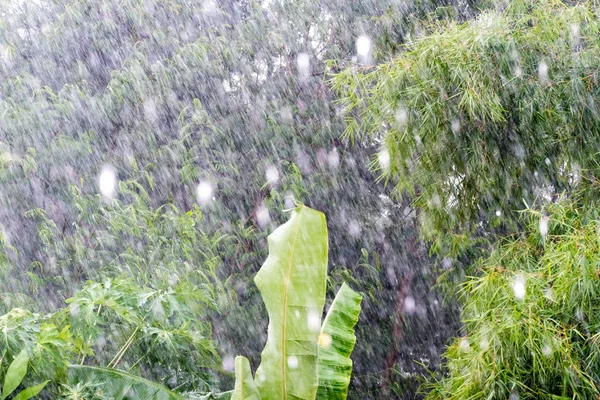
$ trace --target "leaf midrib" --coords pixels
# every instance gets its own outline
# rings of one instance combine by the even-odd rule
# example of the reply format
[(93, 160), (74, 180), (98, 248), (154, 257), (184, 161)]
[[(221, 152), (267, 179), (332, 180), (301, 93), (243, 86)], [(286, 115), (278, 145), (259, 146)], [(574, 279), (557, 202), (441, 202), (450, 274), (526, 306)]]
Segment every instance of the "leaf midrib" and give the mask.
[[(282, 378), (282, 391), (283, 399), (287, 398), (286, 393), (286, 372), (285, 363), (287, 358), (286, 353), (286, 332), (287, 310), (287, 304), (290, 278), (292, 263), (295, 253), (297, 238), (302, 225), (298, 222), (298, 227), (295, 234), (294, 239), (292, 246), (290, 258), (287, 269), (286, 273), (286, 277), (284, 281), (284, 299), (283, 303), (282, 340), (282, 358), (281, 362)], [(301, 217), (301, 213), (297, 213), (299, 219)]]

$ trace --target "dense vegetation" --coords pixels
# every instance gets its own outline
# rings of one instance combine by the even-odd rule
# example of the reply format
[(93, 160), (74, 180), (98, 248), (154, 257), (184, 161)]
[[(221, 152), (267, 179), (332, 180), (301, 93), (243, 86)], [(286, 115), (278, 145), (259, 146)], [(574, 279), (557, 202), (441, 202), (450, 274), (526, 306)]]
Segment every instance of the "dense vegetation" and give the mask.
[[(370, 398), (592, 398), (598, 396), (597, 352), (597, 194), (599, 11), (595, 1), (569, 5), (555, 0), (469, 1), (290, 1), (178, 0), (1, 2), (0, 17), (0, 378), (3, 399), (37, 397), (81, 399), (126, 398), (189, 399)], [(296, 273), (281, 277), (281, 258), (299, 259)], [(299, 244), (285, 236), (294, 229), (301, 233), (298, 254), (287, 248)], [(301, 303), (288, 310), (288, 293)], [(300, 214), (313, 222), (299, 225)], [(331, 302), (326, 317), (322, 305)]]

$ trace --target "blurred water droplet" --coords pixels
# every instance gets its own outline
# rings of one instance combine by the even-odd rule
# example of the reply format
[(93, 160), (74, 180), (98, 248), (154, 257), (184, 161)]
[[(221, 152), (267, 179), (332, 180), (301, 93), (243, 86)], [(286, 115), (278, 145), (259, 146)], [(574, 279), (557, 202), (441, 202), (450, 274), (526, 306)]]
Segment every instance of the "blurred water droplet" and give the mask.
[(331, 337), (328, 333), (324, 332), (323, 332), (319, 335), (318, 340), (318, 342), (319, 346), (323, 348), (327, 348), (331, 345), (332, 341)]
[(266, 178), (268, 183), (273, 186), (274, 185), (279, 181), (279, 173), (276, 167), (274, 166), (269, 166), (266, 170), (266, 174), (265, 172)]
[(545, 344), (542, 348), (542, 354), (547, 357), (549, 357), (552, 353), (552, 347), (547, 344)]
[(468, 339), (466, 338), (462, 338), (459, 343), (459, 349), (463, 352), (468, 352), (470, 349), (470, 343)]
[(541, 61), (538, 67), (538, 73), (541, 83), (546, 84), (549, 82), (548, 67), (548, 66), (545, 61)]
[(307, 314), (307, 324), (309, 331), (316, 332), (320, 330), (321, 324), (321, 320), (319, 314), (311, 310)]
[(111, 166), (104, 166), (102, 169), (98, 179), (98, 185), (100, 192), (104, 198), (108, 199), (113, 198), (116, 193), (117, 185), (117, 179), (115, 171)]
[(390, 156), (389, 152), (385, 149), (378, 154), (378, 160), (380, 167), (384, 170), (388, 170), (390, 166)]
[(356, 44), (356, 50), (359, 57), (366, 58), (369, 56), (371, 49), (371, 40), (366, 36), (361, 36), (357, 39)]
[(271, 222), (269, 211), (264, 205), (262, 205), (257, 209), (256, 214), (256, 219), (259, 226), (259, 227), (264, 228)]
[(196, 189), (196, 194), (198, 203), (202, 205), (206, 205), (210, 203), (213, 199), (213, 188), (211, 184), (205, 181), (199, 184)]
[(518, 300), (523, 300), (525, 297), (526, 292), (525, 279), (522, 275), (517, 275), (519, 276), (516, 276), (512, 284), (512, 288), (514, 293), (515, 298)]
[(402, 128), (407, 124), (408, 120), (408, 113), (407, 109), (402, 106), (400, 106), (397, 110), (395, 114), (395, 119), (400, 128)]
[(295, 369), (298, 367), (299, 363), (298, 359), (296, 356), (292, 355), (287, 357), (287, 364), (290, 369)]
[(459, 133), (461, 128), (461, 124), (459, 119), (453, 119), (451, 122), (451, 129), (452, 131), (455, 135)]
[(496, 210), (495, 214), (496, 214), (497, 217), (500, 217), (502, 214), (501, 210)]
[(489, 342), (487, 338), (483, 337), (480, 341), (480, 349), (484, 351), (487, 351), (489, 348)]
[(407, 296), (405, 299), (404, 304), (404, 308), (406, 313), (409, 314), (413, 314), (416, 308), (416, 304), (414, 298), (411, 296)]
[(222, 360), (222, 369), (226, 371), (234, 371), (235, 367), (235, 361), (234, 357), (230, 355), (226, 355)]
[(348, 232), (350, 235), (354, 237), (358, 237), (359, 236), (361, 232), (361, 228), (359, 224), (356, 220), (350, 220), (348, 224)]
[(442, 268), (445, 269), (450, 269), (452, 265), (452, 260), (449, 258), (447, 257), (443, 259), (442, 264)]
[(299, 76), (304, 79), (308, 78), (310, 74), (310, 63), (309, 54), (303, 52), (297, 55), (297, 64)]
[(340, 160), (339, 154), (337, 150), (337, 148), (333, 148), (328, 154), (327, 158), (327, 162), (330, 168), (335, 169), (338, 167)]
[(295, 208), (295, 203), (294, 196), (291, 194), (287, 194), (284, 198), (284, 205), (286, 209), (291, 209)]
[(510, 395), (509, 400), (519, 400), (519, 394), (516, 392), (512, 392)]
[(545, 239), (548, 233), (548, 229), (549, 217), (545, 215), (542, 215), (539, 222), (539, 226), (540, 234), (545, 241)]

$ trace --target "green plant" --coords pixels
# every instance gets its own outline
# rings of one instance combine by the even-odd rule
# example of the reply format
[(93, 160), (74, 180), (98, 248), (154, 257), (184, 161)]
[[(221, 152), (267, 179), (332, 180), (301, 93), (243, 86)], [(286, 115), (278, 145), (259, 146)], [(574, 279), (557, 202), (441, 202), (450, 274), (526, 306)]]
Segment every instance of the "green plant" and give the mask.
[(358, 319), (361, 297), (344, 284), (339, 291), (323, 323), (321, 319), (325, 298), (328, 255), (327, 228), (324, 215), (300, 204), (293, 212), (289, 221), (278, 228), (269, 237), (269, 256), (256, 277), (255, 281), (265, 301), (269, 315), (268, 337), (256, 375), (253, 380), (248, 360), (241, 356), (236, 357), (236, 383), (232, 396), (233, 400), (276, 399), (346, 399), (352, 364), (349, 357), (355, 342), (353, 328)]
[[(7, 399), (19, 386), (22, 382), (28, 370), (29, 357), (27, 349), (23, 349), (14, 359), (9, 366), (5, 376), (0, 399), (3, 400)], [(37, 395), (46, 385), (50, 381), (46, 381), (39, 384), (24, 389), (11, 398), (14, 400), (27, 400)]]
[(597, 60), (600, 54), (597, 38), (600, 31), (597, 15), (597, 6), (589, 2), (563, 2), (555, 0), (514, 0), (500, 11), (486, 12), (466, 23), (446, 22), (433, 26), (428, 36), (406, 43), (397, 57), (373, 68), (357, 68), (350, 66), (333, 78), (333, 87), (341, 93), (340, 102), (348, 122), (346, 135), (352, 139), (380, 144), (380, 153), (374, 156), (373, 167), (381, 173), (381, 179), (394, 185), (397, 198), (409, 193), (421, 211), (419, 215), (421, 233), (433, 243), (432, 250), (453, 256), (463, 254), (475, 238), (493, 242), (492, 233), (501, 235), (521, 228), (516, 210), (523, 209), (523, 198), (529, 204), (542, 205), (563, 190), (571, 191), (584, 174), (597, 179), (599, 169), (597, 156), (599, 119), (596, 110), (599, 101)]
[(500, 242), (489, 258), (478, 265), (481, 273), (468, 279), (462, 288), (464, 336), (456, 339), (445, 353), (447, 374), (429, 385), (428, 400), (495, 399), (596, 399), (600, 394), (600, 215), (597, 204), (564, 199), (542, 211), (528, 210), (523, 217), (527, 230)]

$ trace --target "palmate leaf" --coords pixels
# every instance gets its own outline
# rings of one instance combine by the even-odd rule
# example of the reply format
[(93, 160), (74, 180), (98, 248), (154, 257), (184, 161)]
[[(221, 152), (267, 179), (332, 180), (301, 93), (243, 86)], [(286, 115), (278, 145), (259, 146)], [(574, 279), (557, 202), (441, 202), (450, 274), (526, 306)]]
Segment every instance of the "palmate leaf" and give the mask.
[(252, 373), (248, 359), (242, 356), (237, 356), (235, 360), (235, 372), (236, 378), (235, 385), (231, 400), (261, 400), (261, 396), (252, 377)]
[(83, 382), (97, 384), (99, 388), (103, 393), (105, 397), (118, 400), (133, 399), (158, 400), (183, 400), (183, 397), (162, 385), (128, 373), (116, 369), (96, 367), (81, 365), (69, 365), (69, 383), (74, 384)]
[(319, 339), (318, 374), (319, 382), (317, 396), (317, 400), (325, 400), (346, 399), (352, 371), (352, 361), (350, 357), (356, 341), (354, 333), (354, 328), (361, 310), (360, 305), (362, 297), (344, 283), (338, 292), (323, 322)]
[(256, 384), (263, 399), (283, 400), (292, 399), (315, 400), (318, 383), (317, 373), (318, 339), (321, 317), (325, 299), (328, 248), (327, 229), (324, 214), (300, 205), (293, 212), (289, 221), (278, 228), (269, 236), (269, 256), (255, 278), (255, 282), (261, 293), (269, 315), (268, 335), (266, 344), (261, 357), (261, 363), (256, 373)]

